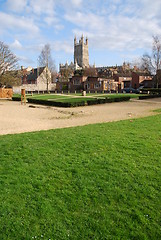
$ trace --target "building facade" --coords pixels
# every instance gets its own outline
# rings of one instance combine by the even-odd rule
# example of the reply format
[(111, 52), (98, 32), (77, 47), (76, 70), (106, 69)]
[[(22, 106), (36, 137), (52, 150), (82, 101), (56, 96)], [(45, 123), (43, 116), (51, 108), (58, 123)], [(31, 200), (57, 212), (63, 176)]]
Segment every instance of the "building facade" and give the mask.
[(132, 72), (132, 84), (131, 84), (134, 89), (136, 89), (140, 87), (141, 86), (145, 86), (143, 87), (148, 88), (152, 87), (152, 76), (147, 73), (139, 72)]
[(20, 93), (22, 88), (23, 88), (27, 91), (35, 92), (35, 91), (39, 92), (40, 91), (51, 91), (55, 90), (56, 86), (56, 83), (52, 83), (51, 78), (51, 74), (50, 70), (46, 67), (41, 67), (37, 68), (31, 68), (22, 69), (22, 82), (21, 86), (15, 87), (13, 87), (13, 92), (16, 93)]

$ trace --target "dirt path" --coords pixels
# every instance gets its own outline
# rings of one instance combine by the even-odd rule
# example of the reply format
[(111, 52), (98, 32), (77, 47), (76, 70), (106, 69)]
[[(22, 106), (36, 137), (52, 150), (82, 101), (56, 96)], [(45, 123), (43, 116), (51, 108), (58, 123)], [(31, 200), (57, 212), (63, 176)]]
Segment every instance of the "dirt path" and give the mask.
[(16, 102), (4, 100), (0, 100), (0, 135), (27, 132), (43, 130), (76, 126), (105, 122), (142, 117), (154, 114), (152, 110), (161, 108), (161, 98), (156, 99), (140, 101), (138, 100), (133, 100), (129, 102), (114, 103), (83, 107), (73, 108), (66, 108), (48, 107), (36, 105), (27, 104), (22, 106), (20, 102)]

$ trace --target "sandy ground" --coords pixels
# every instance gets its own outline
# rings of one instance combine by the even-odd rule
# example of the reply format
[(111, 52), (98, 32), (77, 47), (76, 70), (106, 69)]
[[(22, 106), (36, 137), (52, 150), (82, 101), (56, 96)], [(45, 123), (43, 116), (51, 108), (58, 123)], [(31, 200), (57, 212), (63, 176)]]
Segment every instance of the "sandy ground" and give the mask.
[(27, 132), (60, 128), (76, 126), (85, 125), (94, 123), (98, 123), (114, 121), (129, 119), (152, 115), (154, 113), (152, 110), (161, 108), (161, 98), (156, 99), (144, 100), (134, 100), (127, 102), (105, 104), (99, 105), (82, 107), (74, 108), (66, 108), (48, 107), (37, 105), (33, 105), (29, 104), (23, 105), (19, 102), (14, 102), (10, 100), (0, 100), (0, 135)]

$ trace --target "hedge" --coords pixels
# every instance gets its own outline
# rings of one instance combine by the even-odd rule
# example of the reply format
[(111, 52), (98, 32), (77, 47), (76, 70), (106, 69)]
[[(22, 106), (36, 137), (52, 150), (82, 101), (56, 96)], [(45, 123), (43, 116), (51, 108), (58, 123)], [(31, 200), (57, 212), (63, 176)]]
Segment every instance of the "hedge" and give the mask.
[(150, 94), (161, 94), (161, 88), (142, 88), (144, 89), (140, 89), (140, 91), (148, 93), (146, 92), (150, 92)]
[(12, 100), (15, 101), (21, 101), (21, 97), (12, 97)]
[(152, 98), (156, 98), (161, 97), (161, 94), (154, 94), (152, 95), (151, 93), (150, 95), (140, 96), (139, 95), (139, 100), (149, 99)]
[(85, 106), (85, 102), (84, 101), (80, 102), (60, 102), (56, 101), (42, 100), (41, 98), (41, 100), (29, 98), (28, 101), (30, 103), (45, 105), (49, 106), (64, 107), (74, 107), (81, 106)]
[[(37, 104), (49, 106), (64, 107), (75, 107), (88, 105), (92, 105), (108, 103), (117, 102), (126, 101), (130, 100), (130, 97), (126, 96), (121, 96), (123, 97), (109, 98), (97, 98), (99, 99), (94, 98), (90, 100), (85, 101), (83, 98), (81, 102), (70, 102), (70, 99), (69, 102), (64, 102), (52, 101), (41, 99), (37, 99), (29, 98), (27, 99), (28, 103), (32, 103)], [(12, 100), (15, 101), (21, 101), (21, 98), (19, 97), (13, 97)]]
[(124, 96), (122, 97), (111, 98), (99, 99), (95, 99), (89, 100), (87, 101), (87, 105), (93, 105), (107, 103), (118, 102), (125, 101), (129, 101), (130, 99), (130, 97), (128, 96)]

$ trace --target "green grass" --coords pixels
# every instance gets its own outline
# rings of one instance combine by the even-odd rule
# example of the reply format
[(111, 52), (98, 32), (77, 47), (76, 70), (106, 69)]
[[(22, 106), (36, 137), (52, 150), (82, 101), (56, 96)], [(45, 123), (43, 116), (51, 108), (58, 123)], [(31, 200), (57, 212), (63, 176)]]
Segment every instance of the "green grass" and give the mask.
[[(89, 93), (91, 94), (87, 93), (87, 94), (84, 98), (81, 93), (79, 94), (74, 94), (70, 93), (72, 94), (62, 94), (64, 95), (58, 94), (34, 94), (33, 96), (30, 94), (26, 95), (28, 99), (29, 98), (40, 99), (48, 100), (52, 99), (51, 100), (71, 99), (75, 98), (73, 99), (82, 99), (91, 98), (89, 99), (98, 98), (107, 98), (105, 97), (111, 98), (122, 97), (126, 96), (130, 96), (132, 98), (137, 98), (142, 94), (120, 94), (122, 93), (116, 94), (101, 94)], [(21, 95), (19, 94), (15, 94), (12, 96), (17, 97), (21, 97)]]
[(157, 110), (153, 110), (153, 112), (161, 113), (161, 109), (155, 109)]
[(161, 114), (146, 118), (134, 120), (129, 120), (111, 123), (90, 125), (82, 127), (71, 128), (12, 135), (0, 136), (0, 200), (1, 204), (0, 209), (0, 239), (6, 240), (35, 239), (109, 239), (130, 239), (143, 240), (141, 239), (157, 240), (161, 239), (161, 218), (160, 214), (161, 198), (161, 172), (160, 168), (161, 164)]
[(59, 100), (66, 98), (70, 98), (68, 95), (64, 96), (65, 95), (55, 94), (41, 94), (43, 95), (39, 94), (36, 94), (30, 97), (31, 98), (38, 99), (49, 100), (47, 99), (56, 100), (61, 99)]
[(82, 98), (84, 97), (74, 97), (72, 98), (64, 98), (59, 100), (59, 102), (71, 102), (69, 103), (76, 102), (83, 102), (81, 101), (88, 102), (86, 101), (91, 100), (94, 98), (86, 97)]

